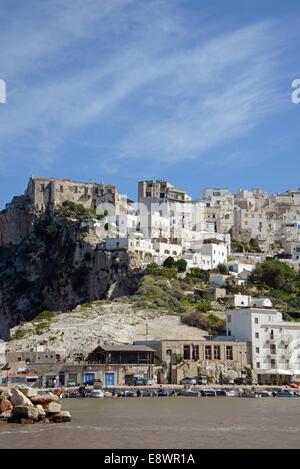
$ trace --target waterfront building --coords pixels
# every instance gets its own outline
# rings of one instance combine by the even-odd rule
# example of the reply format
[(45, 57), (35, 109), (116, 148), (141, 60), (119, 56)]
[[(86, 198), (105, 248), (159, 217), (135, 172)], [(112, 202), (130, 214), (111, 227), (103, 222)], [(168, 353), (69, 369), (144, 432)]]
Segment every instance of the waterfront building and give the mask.
[(153, 375), (154, 357), (155, 350), (143, 345), (100, 345), (90, 352), (86, 358), (72, 364), (66, 364), (65, 369), (65, 385), (71, 382), (77, 384), (90, 383), (97, 379), (101, 381), (104, 385), (125, 385), (135, 376), (152, 379)]
[(249, 342), (224, 336), (214, 337), (204, 336), (202, 340), (195, 340), (167, 339), (143, 341), (135, 341), (135, 344), (146, 345), (155, 350), (155, 354), (161, 366), (156, 366), (155, 370), (159, 383), (168, 384), (179, 384), (182, 378), (187, 377), (193, 377), (199, 375), (206, 375), (210, 377), (212, 382), (218, 382), (221, 377), (230, 374), (240, 375), (245, 368), (251, 364), (251, 347)]
[(252, 365), (254, 372), (260, 380), (267, 380), (277, 381), (280, 374), (285, 380), (300, 379), (300, 322), (284, 321), (282, 317), (282, 313), (271, 307), (252, 307), (241, 309), (227, 310), (226, 315), (226, 332), (228, 337), (233, 336), (241, 340), (245, 340), (250, 342), (252, 351)]

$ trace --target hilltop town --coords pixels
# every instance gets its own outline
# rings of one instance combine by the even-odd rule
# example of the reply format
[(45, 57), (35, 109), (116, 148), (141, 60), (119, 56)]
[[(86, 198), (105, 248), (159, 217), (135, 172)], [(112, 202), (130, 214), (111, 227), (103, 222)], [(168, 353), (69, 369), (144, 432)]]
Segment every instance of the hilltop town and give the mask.
[(134, 375), (154, 379), (161, 383), (179, 383), (183, 377), (206, 374), (212, 382), (218, 382), (225, 376), (255, 376), (261, 381), (277, 379), (279, 375), (285, 379), (300, 378), (300, 364), (297, 350), (300, 343), (300, 277), (300, 190), (290, 190), (284, 193), (268, 194), (259, 189), (239, 190), (235, 195), (227, 189), (205, 188), (199, 199), (192, 199), (184, 189), (179, 189), (167, 181), (142, 181), (138, 183), (138, 199), (136, 203), (120, 193), (115, 186), (102, 183), (75, 182), (70, 179), (40, 178), (32, 176), (23, 195), (16, 196), (0, 214), (0, 277), (2, 284), (0, 303), (0, 334), (4, 340), (2, 357), (2, 383), (25, 383), (29, 380), (43, 385), (74, 384), (100, 379), (106, 384), (126, 384)]

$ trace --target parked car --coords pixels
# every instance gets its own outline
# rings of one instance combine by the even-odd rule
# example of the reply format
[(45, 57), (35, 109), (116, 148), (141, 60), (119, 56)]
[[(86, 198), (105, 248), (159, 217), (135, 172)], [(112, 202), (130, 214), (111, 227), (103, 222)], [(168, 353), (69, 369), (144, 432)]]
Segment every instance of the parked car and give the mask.
[(180, 382), (180, 384), (184, 384), (195, 385), (196, 383), (196, 379), (194, 378), (188, 377), (183, 378)]
[(154, 384), (154, 380), (150, 379), (143, 379), (145, 387), (146, 386), (150, 386)]
[(233, 385), (235, 384), (233, 379), (227, 378), (225, 378), (221, 380), (220, 383), (221, 384), (229, 385)]
[(207, 378), (206, 376), (197, 376), (193, 378), (196, 380), (196, 384), (205, 385), (208, 383)]
[(142, 378), (137, 377), (133, 377), (128, 383), (129, 386), (142, 386), (146, 385), (144, 383), (144, 379)]
[(235, 378), (234, 380), (234, 384), (243, 385), (247, 385), (248, 383), (247, 378), (239, 377), (240, 378)]

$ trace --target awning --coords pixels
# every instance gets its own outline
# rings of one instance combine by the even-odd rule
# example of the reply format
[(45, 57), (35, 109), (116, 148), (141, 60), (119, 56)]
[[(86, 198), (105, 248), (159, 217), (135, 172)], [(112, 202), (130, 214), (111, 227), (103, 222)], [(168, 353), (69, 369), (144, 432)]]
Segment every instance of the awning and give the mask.
[(272, 369), (265, 371), (264, 374), (277, 375), (292, 375), (294, 374), (292, 370), (278, 369)]

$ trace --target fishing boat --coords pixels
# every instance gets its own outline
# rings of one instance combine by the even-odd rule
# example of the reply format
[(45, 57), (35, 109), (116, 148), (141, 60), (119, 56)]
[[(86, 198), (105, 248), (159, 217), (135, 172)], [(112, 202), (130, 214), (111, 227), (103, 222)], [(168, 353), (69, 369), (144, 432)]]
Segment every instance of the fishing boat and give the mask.
[(272, 393), (271, 393), (267, 391), (263, 390), (259, 392), (258, 391), (258, 395), (261, 397), (272, 397)]
[(243, 393), (238, 393), (238, 397), (249, 398), (257, 398), (260, 396), (257, 393), (253, 392), (241, 392)]
[(184, 396), (188, 396), (197, 397), (199, 396), (199, 393), (197, 391), (193, 391), (190, 389), (185, 389), (181, 391), (180, 395)]
[(286, 389), (281, 390), (281, 389), (276, 392), (277, 397), (289, 397), (294, 398), (298, 397), (297, 395), (290, 391)]
[(231, 397), (235, 397), (237, 396), (237, 392), (234, 390), (226, 390), (226, 396)]
[(200, 392), (201, 396), (209, 397), (213, 397), (216, 396), (216, 391), (214, 389), (210, 388), (204, 388), (200, 389)]
[(170, 393), (166, 391), (162, 390), (160, 390), (159, 392), (158, 390), (157, 396), (161, 397), (165, 397), (170, 396)]
[(133, 391), (126, 391), (125, 393), (125, 397), (137, 397), (137, 393)]

